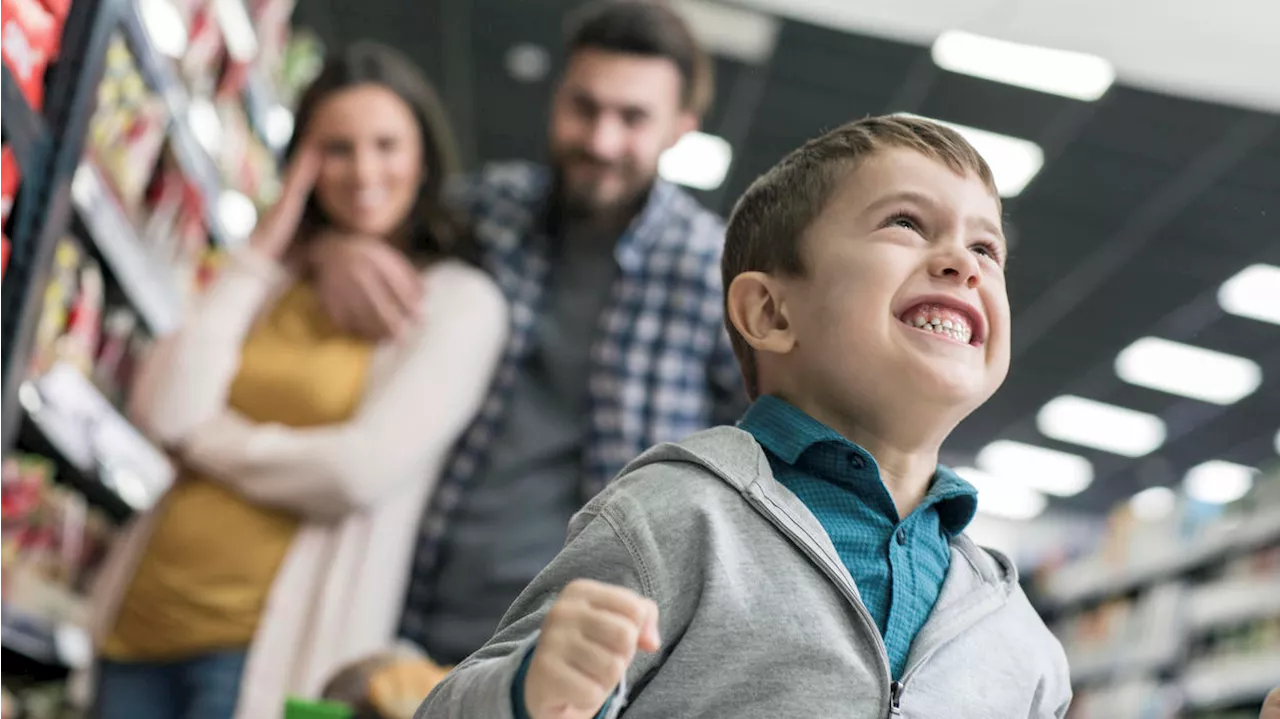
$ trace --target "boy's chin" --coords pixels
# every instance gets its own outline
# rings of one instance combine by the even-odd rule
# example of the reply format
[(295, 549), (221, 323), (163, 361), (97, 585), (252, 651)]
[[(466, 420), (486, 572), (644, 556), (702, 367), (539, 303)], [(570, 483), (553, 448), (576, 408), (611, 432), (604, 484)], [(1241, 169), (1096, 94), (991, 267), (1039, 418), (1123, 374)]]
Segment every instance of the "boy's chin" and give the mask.
[(952, 408), (966, 416), (987, 401), (993, 393), (986, 376), (970, 372), (956, 371), (940, 372), (935, 368), (926, 368), (910, 385), (909, 391), (918, 396), (922, 404)]

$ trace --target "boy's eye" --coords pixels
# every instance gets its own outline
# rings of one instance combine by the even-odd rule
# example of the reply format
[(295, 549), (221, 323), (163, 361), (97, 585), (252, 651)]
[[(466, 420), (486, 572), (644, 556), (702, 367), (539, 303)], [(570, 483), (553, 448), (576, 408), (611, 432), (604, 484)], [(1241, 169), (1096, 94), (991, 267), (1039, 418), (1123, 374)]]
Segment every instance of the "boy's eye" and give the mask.
[(922, 223), (914, 216), (909, 213), (901, 212), (903, 213), (897, 213), (890, 217), (887, 225), (900, 227), (918, 232), (921, 231)]
[(993, 244), (989, 243), (982, 243), (973, 247), (976, 251), (986, 256), (994, 261), (999, 265), (1002, 260), (1002, 256), (1000, 248)]

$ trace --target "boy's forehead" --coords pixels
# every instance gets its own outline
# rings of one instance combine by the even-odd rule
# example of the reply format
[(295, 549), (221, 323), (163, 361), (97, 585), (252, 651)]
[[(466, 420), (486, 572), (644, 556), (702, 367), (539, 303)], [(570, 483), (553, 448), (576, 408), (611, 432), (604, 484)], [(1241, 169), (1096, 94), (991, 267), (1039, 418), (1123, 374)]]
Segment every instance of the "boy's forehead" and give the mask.
[(861, 210), (870, 210), (895, 201), (929, 205), (944, 205), (961, 209), (967, 214), (988, 215), (987, 219), (998, 232), (1002, 224), (999, 197), (974, 171), (958, 172), (943, 161), (910, 148), (889, 147), (877, 149), (847, 165), (836, 185), (836, 195), (844, 195), (843, 200), (850, 201)]

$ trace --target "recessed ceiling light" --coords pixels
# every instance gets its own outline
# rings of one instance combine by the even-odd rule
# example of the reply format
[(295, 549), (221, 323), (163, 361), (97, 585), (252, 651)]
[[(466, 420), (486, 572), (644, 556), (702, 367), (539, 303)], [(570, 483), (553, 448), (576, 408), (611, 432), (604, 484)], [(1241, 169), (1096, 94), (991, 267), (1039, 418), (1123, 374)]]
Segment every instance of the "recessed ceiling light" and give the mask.
[(1115, 370), (1121, 379), (1132, 384), (1221, 405), (1233, 404), (1255, 391), (1262, 381), (1262, 370), (1257, 363), (1249, 359), (1154, 337), (1144, 337), (1134, 342), (1116, 357)]
[(1044, 158), (1042, 149), (1035, 143), (1027, 140), (941, 120), (904, 113), (896, 113), (903, 116), (915, 117), (942, 125), (955, 131), (967, 140), (989, 165), (999, 194), (1003, 197), (1012, 197), (1021, 193), (1043, 166)]
[(1051, 400), (1042, 407), (1036, 418), (1037, 427), (1042, 434), (1061, 441), (1094, 448), (1129, 457), (1139, 457), (1150, 453), (1163, 444), (1167, 433), (1164, 423), (1158, 416), (1075, 396), (1065, 395)]
[(1051, 449), (1008, 440), (998, 440), (989, 444), (978, 453), (976, 460), (978, 468), (988, 474), (1049, 494), (1060, 496), (1073, 496), (1088, 487), (1093, 478), (1093, 467), (1085, 457)]
[(955, 473), (978, 489), (978, 510), (984, 514), (1019, 521), (1029, 520), (1041, 514), (1047, 506), (1047, 498), (1041, 493), (1012, 481), (1002, 478), (993, 476), (972, 467), (955, 468)]
[(1224, 311), (1239, 316), (1280, 325), (1280, 267), (1264, 264), (1256, 264), (1247, 267), (1225, 282), (1220, 288), (1218, 294), (1218, 302)]
[(1245, 496), (1252, 486), (1256, 468), (1220, 460), (1210, 460), (1196, 466), (1189, 470), (1183, 480), (1188, 496), (1198, 501), (1211, 504), (1225, 504), (1233, 502)]
[(696, 131), (686, 133), (674, 146), (662, 153), (659, 162), (659, 173), (665, 180), (700, 190), (714, 190), (723, 183), (732, 158), (732, 149), (727, 141), (717, 136)]
[(1144, 521), (1155, 521), (1163, 518), (1172, 513), (1176, 506), (1176, 495), (1170, 488), (1158, 486), (1142, 490), (1130, 498), (1129, 505), (1134, 516)]
[(538, 82), (544, 79), (549, 73), (551, 62), (548, 51), (540, 45), (525, 42), (514, 45), (507, 52), (505, 58), (506, 69), (513, 78), (521, 82), (530, 83)]
[(1082, 53), (1005, 41), (961, 31), (952, 30), (941, 33), (932, 46), (932, 58), (939, 67), (949, 71), (1085, 101), (1098, 100), (1115, 81), (1115, 71), (1111, 63), (1100, 57)]

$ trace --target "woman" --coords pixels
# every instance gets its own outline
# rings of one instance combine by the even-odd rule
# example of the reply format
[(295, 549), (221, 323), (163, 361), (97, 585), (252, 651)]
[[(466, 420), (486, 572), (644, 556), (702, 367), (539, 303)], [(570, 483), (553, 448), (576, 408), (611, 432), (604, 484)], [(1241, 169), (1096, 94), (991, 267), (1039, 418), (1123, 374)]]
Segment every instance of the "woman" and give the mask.
[[(438, 100), (410, 64), (386, 48), (363, 43), (330, 59), (300, 102), (282, 197), (176, 334), (161, 340), (141, 371), (130, 410), (141, 427), (174, 454), (181, 478), (152, 512), (139, 519), (113, 552), (95, 591), (95, 636), (101, 656), (97, 714), (101, 719), (268, 719), (281, 715), (286, 695), (316, 696), (335, 669), (392, 644), (419, 519), (447, 452), (481, 404), (506, 339), (506, 306), (494, 282), (464, 259), (472, 254), (468, 233), (441, 205), (441, 187), (453, 164), (451, 140)], [(422, 269), (390, 303), (421, 296), (417, 324), (382, 346), (343, 333), (330, 324), (308, 279), (286, 261), (293, 249), (322, 236), (381, 242), (412, 257)]]

